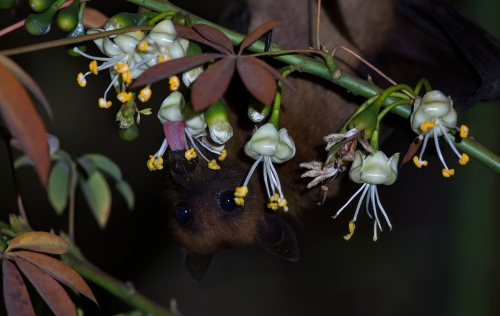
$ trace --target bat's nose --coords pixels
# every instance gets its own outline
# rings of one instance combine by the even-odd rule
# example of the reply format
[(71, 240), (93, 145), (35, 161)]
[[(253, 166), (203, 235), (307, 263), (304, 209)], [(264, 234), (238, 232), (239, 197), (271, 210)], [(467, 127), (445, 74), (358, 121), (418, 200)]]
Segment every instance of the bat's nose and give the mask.
[(185, 157), (185, 151), (183, 150), (174, 151), (168, 150), (168, 164), (171, 170), (177, 174), (183, 176), (188, 174), (192, 172), (196, 167), (198, 165), (199, 159), (198, 157), (187, 160)]

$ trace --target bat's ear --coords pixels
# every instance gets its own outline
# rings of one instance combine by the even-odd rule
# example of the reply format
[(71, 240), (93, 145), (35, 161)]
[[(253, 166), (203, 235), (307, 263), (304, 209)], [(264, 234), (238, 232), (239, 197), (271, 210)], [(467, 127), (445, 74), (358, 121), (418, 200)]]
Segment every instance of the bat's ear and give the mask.
[(256, 239), (263, 248), (275, 255), (284, 259), (295, 262), (299, 260), (299, 250), (297, 240), (294, 232), (287, 222), (276, 216), (267, 214), (264, 214), (261, 218), (259, 227), (256, 235)]
[(212, 258), (212, 254), (202, 254), (186, 250), (184, 257), (184, 262), (185, 266), (189, 273), (196, 281), (201, 282), (207, 270), (211, 263)]

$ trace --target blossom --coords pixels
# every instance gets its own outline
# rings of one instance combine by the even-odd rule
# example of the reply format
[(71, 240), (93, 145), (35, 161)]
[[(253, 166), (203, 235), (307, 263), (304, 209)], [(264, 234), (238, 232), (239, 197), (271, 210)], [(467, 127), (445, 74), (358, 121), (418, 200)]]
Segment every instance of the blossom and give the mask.
[[(84, 74), (79, 72), (77, 79), (80, 86), (86, 87), (86, 77), (92, 73), (97, 75), (99, 71), (106, 69), (110, 70), (112, 80), (105, 92), (103, 98), (99, 98), (99, 106), (103, 108), (109, 108), (112, 102), (107, 100), (107, 95), (112, 85), (122, 92), (118, 94), (118, 99), (122, 102), (128, 101), (131, 97), (125, 91), (129, 84), (146, 70), (158, 63), (185, 56), (189, 42), (185, 39), (177, 38), (177, 34), (171, 21), (166, 20), (159, 23), (146, 35), (140, 31), (124, 33), (116, 36), (112, 39), (109, 37), (105, 37), (94, 40), (94, 42), (106, 57), (94, 57), (74, 48), (74, 51), (92, 60), (89, 66), (90, 71)], [(150, 97), (152, 92), (149, 85), (140, 92), (138, 97), (142, 102), (146, 102)], [(102, 29), (92, 29), (87, 31), (87, 35), (105, 31)], [(178, 88), (178, 78), (174, 76), (172, 87)], [(105, 62), (98, 66), (96, 61), (102, 61)]]
[(236, 204), (240, 205), (244, 205), (244, 198), (248, 192), (248, 183), (258, 164), (262, 161), (264, 166), (263, 170), (266, 189), (269, 200), (268, 207), (276, 211), (279, 207), (283, 207), (285, 211), (288, 211), (287, 202), (282, 191), (279, 178), (273, 163), (281, 163), (290, 160), (295, 154), (296, 150), (293, 140), (288, 134), (287, 130), (283, 128), (278, 131), (276, 127), (271, 122), (263, 125), (255, 132), (250, 140), (246, 144), (244, 148), (246, 155), (256, 160), (249, 172), (242, 186), (237, 188), (234, 194)]
[(468, 127), (463, 125), (459, 128), (456, 126), (457, 122), (457, 114), (453, 107), (453, 102), (450, 97), (446, 97), (441, 91), (435, 90), (427, 93), (422, 97), (416, 97), (413, 108), (413, 112), (410, 119), (412, 129), (419, 135), (419, 139), (423, 141), (423, 146), (420, 155), (413, 158), (413, 161), (417, 167), (427, 166), (428, 162), (422, 159), (429, 137), (434, 138), (437, 151), (440, 159), (445, 168), (441, 171), (444, 177), (451, 177), (454, 173), (454, 169), (449, 169), (446, 164), (442, 155), (438, 140), (438, 137), (444, 136), (455, 154), (459, 157), (459, 164), (464, 165), (470, 160), (466, 153), (460, 154), (452, 142), (448, 134), (451, 129), (455, 129), (459, 131), (462, 138), (468, 137)]
[[(206, 143), (203, 138), (207, 135), (206, 132), (207, 125), (203, 113), (195, 113), (190, 104), (186, 104), (184, 98), (180, 92), (174, 91), (164, 100), (158, 113), (158, 118), (164, 127), (165, 138), (160, 148), (154, 155), (150, 155), (147, 165), (150, 170), (159, 170), (163, 169), (163, 156), (167, 148), (170, 147), (172, 151), (185, 150), (185, 158), (188, 160), (194, 159), (199, 155), (206, 161), (209, 168), (213, 170), (220, 169), (215, 159), (210, 160), (204, 156), (202, 152), (198, 149), (197, 143), (209, 151), (217, 154), (220, 156), (219, 160), (223, 160), (226, 155), (226, 151), (222, 148), (215, 148)], [(188, 144), (192, 144), (193, 148), (187, 148)]]
[(354, 160), (349, 171), (349, 178), (356, 183), (362, 183), (363, 185), (336, 214), (333, 218), (335, 218), (345, 209), (358, 194), (363, 192), (357, 206), (355, 214), (349, 225), (349, 233), (343, 238), (348, 241), (354, 232), (355, 226), (354, 224), (357, 218), (364, 197), (367, 196), (366, 201), (366, 209), (369, 216), (373, 220), (369, 210), (370, 202), (372, 205), (372, 209), (375, 217), (374, 224), (374, 233), (373, 240), (377, 241), (377, 227), (382, 230), (377, 211), (377, 204), (391, 230), (393, 228), (386, 213), (380, 201), (377, 189), (378, 184), (391, 185), (396, 181), (398, 172), (397, 165), (399, 158), (399, 153), (395, 154), (388, 159), (386, 155), (380, 151), (364, 156), (360, 151), (356, 151)]

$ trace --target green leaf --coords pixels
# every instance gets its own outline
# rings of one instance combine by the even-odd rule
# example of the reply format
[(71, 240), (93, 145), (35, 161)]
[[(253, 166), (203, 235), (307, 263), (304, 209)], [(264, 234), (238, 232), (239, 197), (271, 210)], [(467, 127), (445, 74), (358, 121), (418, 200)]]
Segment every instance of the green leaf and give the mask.
[(28, 156), (24, 155), (23, 155), (19, 157), (14, 161), (14, 165), (15, 169), (16, 169), (23, 166), (32, 165), (32, 163)]
[(117, 164), (112, 161), (112, 160), (105, 156), (100, 154), (87, 154), (81, 157), (84, 158), (93, 162), (98, 169), (110, 175), (116, 182), (120, 182), (122, 179), (122, 174)]
[(67, 205), (70, 191), (71, 187), (71, 169), (69, 165), (64, 161), (57, 161), (53, 166), (49, 178), (49, 184), (47, 192), (49, 200), (52, 206), (55, 210), (58, 215), (62, 214)]
[(133, 209), (135, 202), (135, 198), (134, 193), (130, 185), (125, 181), (120, 181), (116, 183), (116, 188), (124, 198), (128, 206), (129, 210), (133, 210)]
[(99, 225), (103, 229), (106, 225), (110, 214), (111, 198), (111, 193), (108, 185), (102, 173), (96, 170), (87, 180), (80, 178), (79, 181), (81, 189), (86, 199), (89, 206)]
[(80, 173), (82, 170), (86, 176), (87, 177), (91, 177), (96, 170), (97, 169), (95, 164), (91, 161), (83, 157), (78, 157), (80, 158), (76, 158), (76, 161), (80, 170), (79, 169)]

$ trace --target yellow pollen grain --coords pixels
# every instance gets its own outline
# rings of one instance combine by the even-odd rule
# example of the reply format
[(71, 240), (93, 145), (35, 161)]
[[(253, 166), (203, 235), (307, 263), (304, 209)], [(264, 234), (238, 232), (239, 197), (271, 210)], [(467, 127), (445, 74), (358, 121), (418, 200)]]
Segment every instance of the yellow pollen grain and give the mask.
[(157, 170), (159, 170), (163, 169), (163, 158), (161, 157), (157, 157), (155, 161), (154, 160), (154, 165)]
[(235, 197), (234, 200), (236, 204), (240, 206), (244, 206), (244, 199), (240, 197)]
[(137, 45), (137, 49), (141, 51), (143, 51), (147, 50), (149, 46), (148, 42), (144, 41), (142, 41)]
[(154, 165), (155, 160), (155, 156), (151, 155), (149, 156), (150, 158), (147, 162), (147, 167), (148, 167), (150, 171), (156, 170), (156, 167)]
[(287, 205), (287, 200), (285, 199), (281, 200), (283, 201), (278, 201), (278, 205), (279, 207), (283, 207)]
[(420, 129), (424, 132), (426, 132), (428, 128), (433, 128), (435, 127), (435, 123), (428, 121), (425, 122), (420, 125)]
[(248, 194), (248, 190), (249, 191), (247, 186), (240, 186), (242, 187), (237, 187), (234, 194), (237, 197), (243, 198), (244, 197)]
[(128, 101), (132, 98), (132, 94), (131, 92), (127, 93), (126, 92), (122, 92), (118, 94), (117, 97), (120, 102), (124, 103)]
[(152, 92), (150, 88), (143, 88), (140, 92), (138, 97), (141, 102), (147, 102), (150, 98), (152, 94)]
[(276, 203), (269, 203), (268, 202), (267, 207), (275, 211), (278, 209), (278, 204)]
[(460, 137), (463, 138), (467, 138), (468, 136), (469, 128), (465, 125), (461, 125), (460, 128)]
[(418, 157), (416, 156), (414, 156), (413, 159), (414, 164), (419, 168), (421, 168), (423, 166), (427, 166), (428, 164), (429, 163), (425, 160), (421, 162), (423, 163), (420, 163)]
[(130, 84), (132, 80), (131, 76), (131, 72), (127, 70), (128, 71), (122, 72), (122, 77), (123, 81), (127, 84)]
[(98, 102), (99, 106), (99, 107), (104, 108), (109, 108), (112, 104), (112, 102), (110, 101), (105, 101), (104, 98), (100, 98)]
[(454, 169), (443, 169), (442, 172), (443, 177), (447, 178), (451, 177), (455, 173)]
[(159, 63), (165, 62), (169, 60), (170, 60), (170, 59), (169, 55), (165, 54), (161, 55), (158, 58)]
[(463, 153), (461, 159), (459, 159), (459, 164), (464, 165), (466, 165), (469, 161), (470, 160), (469, 156), (465, 153)]
[(87, 82), (86, 81), (84, 76), (83, 73), (80, 72), (77, 76), (77, 81), (78, 83), (81, 87), (85, 87)]
[(217, 158), (221, 161), (225, 160), (226, 156), (227, 156), (227, 152), (226, 149), (223, 149), (219, 158)]
[(342, 237), (347, 241), (350, 240), (350, 239), (354, 233), (355, 229), (355, 225), (354, 222), (350, 221), (348, 226), (349, 228), (349, 234), (348, 234)]
[(219, 170), (220, 168), (220, 167), (217, 163), (215, 159), (211, 160), (208, 164), (208, 168), (212, 170)]
[(89, 68), (92, 73), (96, 75), (98, 74), (97, 66), (97, 62), (98, 61), (94, 60), (89, 64)]
[(197, 156), (196, 152), (195, 152), (194, 148), (190, 148), (190, 149), (186, 151), (184, 155), (187, 160), (190, 161), (192, 159), (196, 158)]
[(176, 76), (172, 76), (169, 78), (170, 90), (173, 91), (177, 91), (179, 89), (180, 83), (179, 78)]
[(127, 63), (125, 62), (119, 62), (114, 65), (115, 72), (116, 70), (119, 73), (121, 73), (129, 71), (129, 68)]

